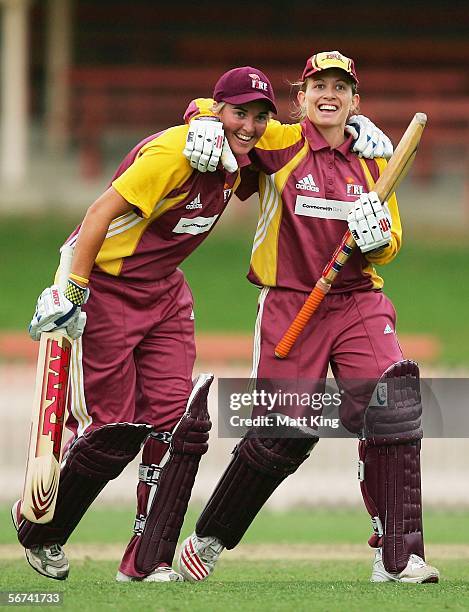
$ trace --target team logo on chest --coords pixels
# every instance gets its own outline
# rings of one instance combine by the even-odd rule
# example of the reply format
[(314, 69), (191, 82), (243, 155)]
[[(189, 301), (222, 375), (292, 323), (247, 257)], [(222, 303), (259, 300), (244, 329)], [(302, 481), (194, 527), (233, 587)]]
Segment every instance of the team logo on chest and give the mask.
[(364, 193), (364, 189), (363, 185), (355, 184), (354, 181), (353, 177), (347, 177), (346, 179), (346, 183), (345, 187), (347, 196), (358, 196)]
[(202, 204), (200, 200), (200, 193), (188, 204), (187, 204), (185, 208), (189, 210), (200, 209), (202, 208)]
[(319, 192), (319, 189), (316, 185), (313, 177), (311, 173), (308, 174), (308, 175), (299, 180), (296, 184), (296, 188), (304, 191)]
[(225, 183), (224, 188), (224, 203), (227, 203), (231, 196), (232, 192), (232, 190), (227, 183)]

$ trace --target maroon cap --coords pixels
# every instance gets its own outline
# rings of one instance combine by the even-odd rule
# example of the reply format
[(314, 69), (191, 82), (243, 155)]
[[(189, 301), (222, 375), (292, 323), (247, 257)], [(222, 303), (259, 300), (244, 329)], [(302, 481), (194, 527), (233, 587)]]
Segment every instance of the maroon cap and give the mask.
[(232, 104), (241, 104), (258, 100), (265, 100), (273, 112), (277, 113), (275, 98), (272, 86), (266, 75), (258, 69), (248, 66), (233, 69), (223, 74), (216, 83), (213, 94), (213, 97), (216, 102), (226, 102)]
[(346, 72), (354, 82), (358, 85), (359, 81), (355, 71), (354, 61), (351, 59), (344, 56), (339, 51), (329, 51), (315, 54), (308, 59), (302, 75), (303, 82), (307, 78), (323, 70), (334, 68), (340, 69)]

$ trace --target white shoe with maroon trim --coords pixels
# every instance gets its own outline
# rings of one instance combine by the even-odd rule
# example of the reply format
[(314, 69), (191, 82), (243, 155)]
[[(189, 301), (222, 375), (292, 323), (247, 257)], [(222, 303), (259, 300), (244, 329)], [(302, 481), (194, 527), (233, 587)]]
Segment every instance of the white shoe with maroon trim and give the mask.
[[(67, 578), (69, 574), (69, 564), (66, 556), (62, 548), (59, 544), (53, 544), (47, 545), (42, 545), (34, 546), (29, 549), (25, 548), (25, 555), (28, 562), (38, 573), (49, 578), (59, 580), (63, 580)], [(21, 500), (17, 500), (11, 510), (11, 515), (14, 526), (17, 532), (19, 530), (19, 526), (23, 518), (21, 514)]]
[(195, 582), (207, 579), (214, 570), (214, 567), (221, 553), (225, 548), (218, 538), (211, 536), (199, 537), (194, 533), (182, 543), (178, 561), (179, 570), (186, 581)]
[(429, 565), (416, 554), (411, 554), (407, 565), (402, 572), (396, 574), (388, 572), (384, 567), (382, 559), (382, 549), (378, 548), (375, 553), (375, 556), (371, 578), (371, 582), (402, 582), (419, 584), (422, 583), (437, 583), (439, 580), (439, 571), (434, 567)]
[(116, 577), (116, 582), (174, 582), (183, 582), (183, 577), (172, 569), (171, 567), (165, 566), (157, 568), (150, 574), (142, 578), (130, 576), (118, 571)]

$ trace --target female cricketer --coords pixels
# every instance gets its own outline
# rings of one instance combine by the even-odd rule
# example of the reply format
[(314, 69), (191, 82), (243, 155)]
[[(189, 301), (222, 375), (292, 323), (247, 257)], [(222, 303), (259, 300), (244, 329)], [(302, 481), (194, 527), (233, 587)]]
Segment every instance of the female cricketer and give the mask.
[[(13, 506), (12, 516), (29, 563), (42, 575), (56, 579), (66, 579), (70, 567), (62, 548), (94, 499), (110, 479), (116, 478), (144, 445), (137, 492), (137, 515), (132, 538), (124, 554), (116, 579), (120, 581), (144, 580), (149, 582), (182, 581), (182, 577), (170, 567), (201, 455), (206, 452), (210, 420), (205, 406), (212, 375), (201, 375), (193, 385), (192, 374), (195, 357), (193, 302), (191, 292), (178, 265), (211, 233), (240, 181), (240, 169), (248, 161), (247, 154), (264, 133), (270, 114), (277, 112), (274, 93), (267, 75), (253, 67), (241, 67), (223, 74), (216, 84), (213, 96), (218, 103), (219, 122), (214, 122), (215, 159), (205, 158), (215, 171), (205, 175), (195, 171), (181, 153), (189, 128), (185, 125), (173, 127), (144, 139), (127, 155), (114, 176), (110, 187), (90, 206), (81, 224), (65, 242), (75, 248), (66, 292), (55, 285), (42, 291), (30, 327), (30, 334), (36, 341), (42, 332), (64, 327), (74, 340), (71, 373), (71, 394), (67, 427), (74, 433), (62, 467), (55, 514), (51, 523), (39, 525), (21, 519), (21, 500)], [(223, 131), (237, 162), (231, 172), (217, 165), (222, 149)]]
[[(365, 505), (370, 514), (374, 532), (369, 542), (375, 551), (371, 582), (438, 582), (439, 571), (425, 562), (423, 538), (420, 480), (421, 408), (418, 364), (404, 359), (395, 332), (396, 315), (393, 305), (382, 290), (383, 282), (373, 265), (389, 263), (400, 250), (402, 231), (395, 194), (383, 203), (372, 189), (386, 163), (385, 159), (361, 159), (351, 151), (351, 136), (345, 132), (346, 121), (359, 109), (358, 80), (353, 61), (336, 51), (316, 53), (306, 61), (297, 96), (302, 123), (287, 126), (271, 120), (265, 133), (248, 156), (261, 174), (252, 176), (252, 186), (237, 191), (244, 196), (259, 190), (260, 214), (254, 241), (248, 280), (261, 287), (255, 332), (253, 378), (274, 381), (325, 381), (329, 365), (336, 379), (349, 386), (348, 401), (342, 404), (339, 415), (343, 426), (359, 436), (360, 483)], [(184, 542), (179, 559), (180, 571), (186, 579), (194, 581), (208, 578), (223, 548), (231, 549), (238, 543), (261, 507), (280, 483), (308, 457), (318, 440), (317, 431), (287, 433), (285, 438), (264, 432), (261, 437), (250, 432), (234, 449), (233, 458), (197, 522), (195, 532)], [(285, 361), (274, 356), (274, 349), (300, 309), (349, 226), (358, 246)]]

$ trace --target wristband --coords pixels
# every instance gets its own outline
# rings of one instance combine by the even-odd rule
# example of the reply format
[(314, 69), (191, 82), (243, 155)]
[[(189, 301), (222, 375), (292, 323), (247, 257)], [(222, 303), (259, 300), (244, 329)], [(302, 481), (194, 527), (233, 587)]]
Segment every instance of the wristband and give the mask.
[(201, 120), (218, 122), (220, 123), (221, 121), (218, 116), (210, 115), (200, 115), (202, 116), (198, 116), (191, 120), (192, 121), (197, 121)]
[(86, 285), (88, 285), (89, 281), (89, 279), (82, 277), (73, 273), (70, 273), (69, 276), (70, 279), (77, 281)]

